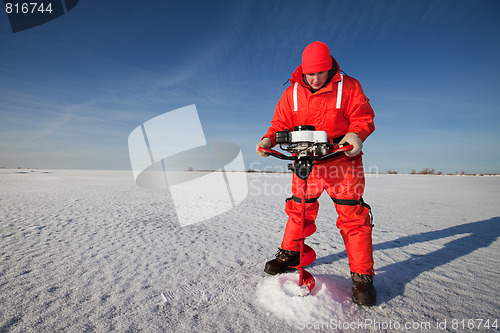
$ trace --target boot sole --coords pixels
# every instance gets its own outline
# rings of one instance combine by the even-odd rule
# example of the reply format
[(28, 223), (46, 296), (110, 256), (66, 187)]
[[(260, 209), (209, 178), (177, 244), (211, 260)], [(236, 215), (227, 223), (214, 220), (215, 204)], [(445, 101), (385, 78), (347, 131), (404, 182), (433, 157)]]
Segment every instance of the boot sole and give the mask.
[(353, 298), (353, 302), (359, 305), (364, 306), (374, 306), (376, 305), (376, 301), (375, 300), (371, 302), (361, 301), (362, 300), (357, 300)]

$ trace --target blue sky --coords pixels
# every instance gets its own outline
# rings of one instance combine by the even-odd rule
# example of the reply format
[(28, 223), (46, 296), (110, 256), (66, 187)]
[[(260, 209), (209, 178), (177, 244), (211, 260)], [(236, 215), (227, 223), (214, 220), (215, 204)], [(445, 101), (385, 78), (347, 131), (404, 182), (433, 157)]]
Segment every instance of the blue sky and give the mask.
[(499, 94), (500, 90), (500, 2), (496, 0), (340, 1), (120, 1), (116, 0), (98, 1), (82, 0), (75, 8), (57, 19), (28, 30), (12, 34), (6, 13), (0, 16), (0, 167), (103, 169), (130, 169), (127, 140), (131, 131), (144, 122), (162, 113), (192, 104), (196, 105), (208, 141), (227, 141), (236, 143), (241, 147), (246, 165), (258, 168), (283, 164), (271, 158), (260, 158), (253, 152), (256, 143), (269, 127), (274, 108), (284, 89), (283, 84), (300, 62), (303, 48), (314, 40), (326, 42), (343, 70), (360, 81), (376, 113), (376, 130), (365, 143), (364, 165), (372, 170), (408, 172), (428, 167), (445, 172), (500, 173), (500, 141), (497, 135), (500, 122)]

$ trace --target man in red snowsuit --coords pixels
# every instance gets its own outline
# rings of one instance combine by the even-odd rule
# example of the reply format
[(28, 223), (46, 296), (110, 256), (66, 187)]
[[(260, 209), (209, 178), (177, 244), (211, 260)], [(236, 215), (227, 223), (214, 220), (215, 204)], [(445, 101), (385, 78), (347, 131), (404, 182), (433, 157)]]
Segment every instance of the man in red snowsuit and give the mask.
[[(372, 226), (369, 207), (362, 199), (365, 182), (361, 153), (362, 143), (375, 129), (373, 121), (374, 113), (358, 81), (353, 78), (341, 73), (338, 63), (331, 55), (326, 43), (314, 42), (305, 47), (302, 57), (302, 62), (293, 73), (290, 81), (292, 85), (286, 89), (278, 103), (269, 130), (256, 147), (258, 155), (267, 156), (258, 147), (270, 148), (276, 145), (275, 137), (276, 131), (291, 130), (300, 125), (313, 125), (317, 131), (321, 130), (326, 132), (330, 143), (347, 144), (353, 145), (353, 149), (346, 152), (345, 156), (329, 161), (317, 163), (309, 177), (306, 198), (306, 224), (313, 223), (316, 218), (319, 206), (317, 199), (325, 190), (334, 202), (338, 217), (336, 225), (340, 230), (347, 251), (353, 284), (353, 300), (358, 304), (375, 305), (375, 291), (373, 284)], [(275, 259), (266, 263), (265, 271), (270, 274), (282, 273), (299, 264), (299, 240), (301, 236), (301, 203), (300, 180), (294, 173), (292, 184), (292, 198), (286, 202), (285, 210), (289, 218), (285, 230), (281, 247)]]

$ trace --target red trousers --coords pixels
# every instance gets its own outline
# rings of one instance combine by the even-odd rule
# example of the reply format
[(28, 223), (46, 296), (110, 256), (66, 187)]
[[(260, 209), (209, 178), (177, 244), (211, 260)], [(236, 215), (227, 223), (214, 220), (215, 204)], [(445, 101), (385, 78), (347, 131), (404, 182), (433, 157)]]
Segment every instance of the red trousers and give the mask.
[[(330, 162), (315, 165), (312, 172), (307, 180), (305, 225), (314, 223), (317, 216), (319, 205), (318, 201), (314, 199), (319, 197), (324, 190), (331, 198), (349, 200), (358, 200), (362, 198), (365, 185), (365, 180), (361, 154), (353, 158), (342, 157)], [(355, 205), (335, 204), (338, 217), (336, 223), (344, 242), (349, 260), (350, 271), (374, 276), (373, 265), (372, 230), (369, 209), (361, 204)], [(292, 192), (293, 200), (287, 200), (285, 210), (289, 218), (285, 230), (281, 247), (286, 250), (299, 251), (299, 243), (302, 233), (301, 219), (302, 215), (301, 199), (302, 193), (302, 180), (293, 174)]]

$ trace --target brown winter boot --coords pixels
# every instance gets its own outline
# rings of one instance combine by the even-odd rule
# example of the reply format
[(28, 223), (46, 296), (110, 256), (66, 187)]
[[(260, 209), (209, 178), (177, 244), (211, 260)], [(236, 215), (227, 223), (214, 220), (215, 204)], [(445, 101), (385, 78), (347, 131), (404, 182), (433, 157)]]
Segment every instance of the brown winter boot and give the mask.
[(293, 270), (290, 266), (295, 266), (299, 265), (300, 261), (300, 255), (299, 257), (300, 252), (287, 250), (284, 250), (280, 248), (276, 254), (276, 258), (266, 263), (264, 271), (269, 274), (274, 275), (282, 273)]
[(360, 305), (369, 306), (375, 305), (376, 301), (376, 291), (373, 285), (373, 276), (351, 272), (352, 282), (352, 298), (354, 302)]

